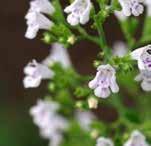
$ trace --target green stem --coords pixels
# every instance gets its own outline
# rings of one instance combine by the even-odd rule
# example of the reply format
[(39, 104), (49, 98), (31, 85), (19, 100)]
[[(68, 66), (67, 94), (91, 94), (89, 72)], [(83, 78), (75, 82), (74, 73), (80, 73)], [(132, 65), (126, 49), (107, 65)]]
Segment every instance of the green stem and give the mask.
[(109, 60), (111, 53), (111, 51), (107, 44), (105, 33), (103, 28), (103, 24), (100, 22), (95, 18), (94, 20), (96, 25), (96, 27), (98, 31), (100, 44), (100, 48), (103, 50), (105, 58), (105, 62), (107, 62)]
[(92, 36), (86, 32), (86, 30), (79, 26), (76, 27), (76, 28), (81, 35), (81, 38), (84, 38), (88, 40), (97, 44), (98, 46), (100, 43), (98, 37)]

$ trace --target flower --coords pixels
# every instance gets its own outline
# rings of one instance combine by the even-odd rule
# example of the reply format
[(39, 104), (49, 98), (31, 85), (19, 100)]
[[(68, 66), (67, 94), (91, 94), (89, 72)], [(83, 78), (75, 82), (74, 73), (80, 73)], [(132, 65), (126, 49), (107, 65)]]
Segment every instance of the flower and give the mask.
[(59, 146), (59, 145), (62, 140), (62, 132), (66, 130), (68, 127), (68, 121), (63, 117), (57, 113), (60, 107), (58, 103), (51, 101), (38, 100), (36, 105), (30, 108), (30, 114), (33, 118), (34, 123), (39, 127), (40, 131), (40, 135), (44, 138), (50, 140), (50, 146)]
[(135, 80), (139, 82), (140, 81), (142, 81), (141, 86), (144, 91), (151, 91), (151, 71), (146, 70), (142, 70), (139, 75), (136, 76)]
[(67, 13), (69, 13), (68, 17), (67, 18), (68, 23), (69, 23), (74, 26), (75, 25), (80, 24), (78, 23), (85, 24), (89, 21), (89, 17), (92, 6), (92, 4), (90, 0), (75, 0), (70, 6), (66, 7), (64, 11)]
[(88, 104), (90, 109), (96, 109), (98, 106), (98, 100), (92, 97), (88, 99)]
[(127, 20), (127, 16), (124, 15), (122, 11), (117, 11), (117, 9), (114, 13), (114, 14), (118, 20), (123, 21)]
[(54, 13), (55, 9), (49, 0), (34, 0), (30, 2), (30, 7), (29, 11), (42, 13), (49, 14), (50, 15)]
[(32, 39), (36, 37), (37, 33), (39, 30), (40, 29), (48, 30), (51, 29), (52, 25), (53, 27), (53, 22), (51, 21), (46, 17), (44, 15), (37, 12), (35, 12), (29, 11), (25, 17), (25, 18), (27, 21), (27, 23), (28, 27), (26, 33), (25, 32), (25, 37), (29, 39)]
[(81, 128), (87, 131), (91, 130), (90, 129), (91, 124), (92, 122), (95, 118), (94, 114), (91, 112), (83, 111), (77, 110), (79, 111), (76, 111), (75, 117), (79, 124)]
[(123, 57), (125, 54), (126, 56), (126, 54), (128, 51), (127, 47), (125, 43), (120, 41), (118, 41), (114, 43), (113, 48), (113, 54), (114, 56)]
[(23, 80), (24, 87), (27, 88), (35, 88), (39, 86), (41, 82), (42, 79), (49, 79), (53, 77), (54, 73), (46, 66), (42, 64), (36, 62), (36, 60), (33, 60), (33, 61), (27, 64), (27, 66), (25, 66), (24, 71), (25, 75), (26, 75)]
[(97, 139), (97, 143), (96, 146), (114, 146), (113, 142), (108, 138), (102, 137), (101, 137)]
[(39, 127), (41, 128), (45, 127), (45, 125), (49, 124), (49, 116), (53, 115), (59, 108), (59, 105), (57, 103), (50, 101), (38, 100), (36, 105), (32, 107), (31, 106), (30, 113), (30, 114), (33, 118), (34, 124), (35, 124)]
[(126, 16), (132, 16), (130, 15), (138, 16), (143, 13), (144, 9), (143, 5), (141, 3), (144, 1), (142, 0), (119, 0), (120, 6), (121, 4), (123, 14)]
[(131, 53), (132, 60), (133, 59), (138, 61), (138, 68), (141, 70), (151, 70), (151, 45), (147, 45), (147, 46), (142, 47), (135, 50)]
[(145, 3), (147, 7), (147, 15), (150, 16), (151, 16), (151, 1), (149, 0), (145, 0)]
[(116, 78), (115, 74), (116, 74), (115, 70), (111, 65), (107, 64), (108, 65), (101, 65), (97, 68), (97, 72), (95, 78), (91, 81), (89, 83), (89, 87), (92, 89), (94, 89), (94, 92), (97, 97), (107, 98), (110, 94), (110, 88), (113, 93), (117, 93), (119, 90), (119, 88), (116, 82)]
[(43, 64), (47, 65), (48, 66), (54, 64), (56, 62), (58, 62), (65, 68), (71, 67), (71, 61), (68, 53), (66, 48), (64, 48), (62, 44), (57, 43), (53, 43), (55, 44), (52, 44), (52, 51), (51, 49), (50, 53), (43, 62)]
[(140, 131), (136, 130), (132, 132), (131, 136), (128, 140), (124, 145), (125, 146), (149, 146), (146, 141), (146, 138), (145, 137)]

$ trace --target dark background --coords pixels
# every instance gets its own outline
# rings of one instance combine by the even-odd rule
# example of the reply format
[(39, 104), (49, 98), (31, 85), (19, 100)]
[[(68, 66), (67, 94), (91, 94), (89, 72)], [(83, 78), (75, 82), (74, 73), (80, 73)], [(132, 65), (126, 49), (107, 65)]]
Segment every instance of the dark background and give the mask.
[[(43, 97), (45, 90), (45, 82), (39, 88), (26, 90), (24, 89), (22, 84), (23, 74), (23, 67), (30, 61), (34, 58), (40, 61), (45, 58), (48, 54), (50, 47), (42, 43), (39, 39), (41, 35), (33, 40), (29, 40), (23, 37), (26, 30), (26, 23), (24, 17), (28, 9), (29, 5), (29, 0), (1, 0), (0, 9), (0, 66), (0, 146), (40, 146), (44, 145), (45, 141), (41, 140), (38, 135), (38, 129), (32, 124), (32, 120), (28, 114), (29, 107), (36, 102), (37, 98)], [(71, 56), (72, 61), (79, 72), (83, 74), (93, 73), (96, 71), (92, 66), (92, 62), (96, 55), (99, 50), (96, 45), (88, 42), (82, 42), (79, 44), (77, 44), (73, 47), (69, 49)], [(105, 25), (107, 37), (109, 44), (112, 44), (113, 41), (121, 39), (121, 34), (118, 25), (113, 17), (112, 19), (108, 20)], [(66, 1), (62, 0), (63, 4)]]

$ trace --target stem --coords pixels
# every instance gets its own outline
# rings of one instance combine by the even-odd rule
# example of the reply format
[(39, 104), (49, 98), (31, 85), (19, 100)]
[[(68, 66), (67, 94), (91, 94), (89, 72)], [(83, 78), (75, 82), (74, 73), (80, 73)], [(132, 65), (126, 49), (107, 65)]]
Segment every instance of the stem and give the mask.
[(109, 59), (111, 52), (111, 51), (107, 44), (105, 33), (103, 29), (103, 24), (100, 22), (95, 18), (94, 19), (96, 26), (96, 27), (98, 31), (100, 44), (99, 42), (100, 46), (100, 49), (101, 47), (104, 53), (105, 58), (105, 62), (107, 62)]
[(82, 37), (88, 40), (97, 44), (97, 45), (101, 45), (100, 44), (98, 37), (91, 36), (91, 35), (86, 32), (86, 30), (79, 26), (75, 28), (79, 31), (78, 32), (82, 35)]

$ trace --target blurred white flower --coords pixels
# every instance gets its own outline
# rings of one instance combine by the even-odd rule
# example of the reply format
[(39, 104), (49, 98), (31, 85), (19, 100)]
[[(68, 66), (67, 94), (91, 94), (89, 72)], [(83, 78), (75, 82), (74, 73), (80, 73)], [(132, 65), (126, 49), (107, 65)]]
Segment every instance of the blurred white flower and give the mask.
[(53, 27), (53, 22), (51, 21), (46, 17), (42, 14), (37, 12), (29, 11), (25, 17), (26, 21), (27, 21), (27, 25), (28, 27), (26, 32), (25, 37), (29, 39), (32, 39), (36, 37), (37, 33), (39, 30), (40, 29), (48, 30), (51, 29), (52, 25)]
[(140, 81), (142, 81), (141, 86), (144, 91), (151, 91), (151, 71), (146, 70), (142, 70), (141, 72), (140, 70), (140, 74), (136, 76), (135, 80), (139, 82)]
[(27, 64), (27, 66), (25, 66), (24, 71), (25, 76), (23, 80), (23, 84), (25, 88), (35, 88), (39, 86), (40, 84), (42, 79), (49, 79), (53, 77), (54, 73), (46, 66), (42, 64), (36, 62), (36, 60), (33, 60), (33, 61)]
[(147, 15), (150, 16), (151, 16), (151, 0), (145, 0), (145, 3), (147, 7)]
[(115, 11), (114, 14), (118, 20), (123, 21), (125, 21), (128, 17), (125, 15), (124, 15), (123, 11)]
[(81, 111), (80, 110), (76, 111), (75, 117), (79, 124), (81, 128), (87, 131), (91, 130), (90, 129), (91, 124), (94, 119), (96, 118), (92, 112), (85, 111)]
[(125, 146), (149, 146), (146, 141), (146, 138), (145, 137), (140, 131), (136, 130), (132, 132), (131, 136), (128, 140), (124, 145)]
[(119, 88), (116, 82), (116, 75), (115, 77), (116, 72), (114, 68), (111, 65), (107, 64), (108, 65), (100, 65), (97, 69), (97, 73), (95, 77), (92, 81), (89, 82), (89, 87), (92, 89), (94, 89), (94, 92), (97, 97), (106, 98), (110, 95), (110, 88), (113, 93), (117, 93), (119, 90)]
[(38, 100), (37, 105), (33, 106), (30, 110), (30, 114), (33, 118), (34, 123), (39, 127), (40, 131), (40, 135), (44, 138), (50, 140), (50, 146), (58, 146), (60, 143), (62, 139), (62, 132), (66, 130), (68, 127), (68, 121), (63, 117), (57, 113), (58, 109), (60, 108), (58, 104), (58, 103), (50, 101)]
[(147, 46), (139, 48), (133, 51), (131, 54), (132, 59), (139, 61), (138, 62), (138, 68), (141, 70), (147, 70), (151, 71), (151, 45), (147, 45)]
[(102, 137), (101, 137), (97, 139), (97, 143), (96, 146), (114, 146), (113, 142), (111, 142), (113, 141), (108, 138)]
[(124, 42), (118, 41), (114, 43), (113, 48), (113, 55), (115, 56), (122, 57), (127, 54), (128, 50), (126, 44)]
[(68, 23), (70, 23), (72, 25), (76, 25), (80, 23), (82, 24), (86, 24), (89, 20), (91, 8), (92, 8), (92, 4), (90, 0), (75, 0), (70, 6), (66, 7), (64, 11), (67, 13), (69, 13), (68, 17), (67, 18)]
[(32, 0), (30, 3), (30, 7), (29, 11), (42, 13), (49, 14), (50, 15), (54, 13), (55, 9), (49, 0)]
[(30, 113), (30, 114), (33, 118), (34, 125), (35, 123), (38, 127), (43, 128), (50, 124), (49, 121), (50, 120), (49, 117), (53, 115), (59, 108), (59, 105), (57, 103), (50, 101), (38, 100), (36, 105), (32, 107), (31, 106)]
[(51, 65), (56, 62), (60, 63), (64, 68), (72, 67), (71, 66), (71, 61), (69, 55), (69, 54), (66, 48), (62, 47), (64, 46), (58, 43), (54, 43), (53, 45), (52, 43), (52, 50), (51, 50), (49, 55), (48, 56), (43, 62), (43, 64), (47, 65), (47, 66)]
[(144, 9), (144, 6), (142, 4), (144, 0), (119, 0), (120, 6), (121, 4), (123, 14), (127, 16), (132, 16), (130, 15), (138, 16), (143, 13)]

